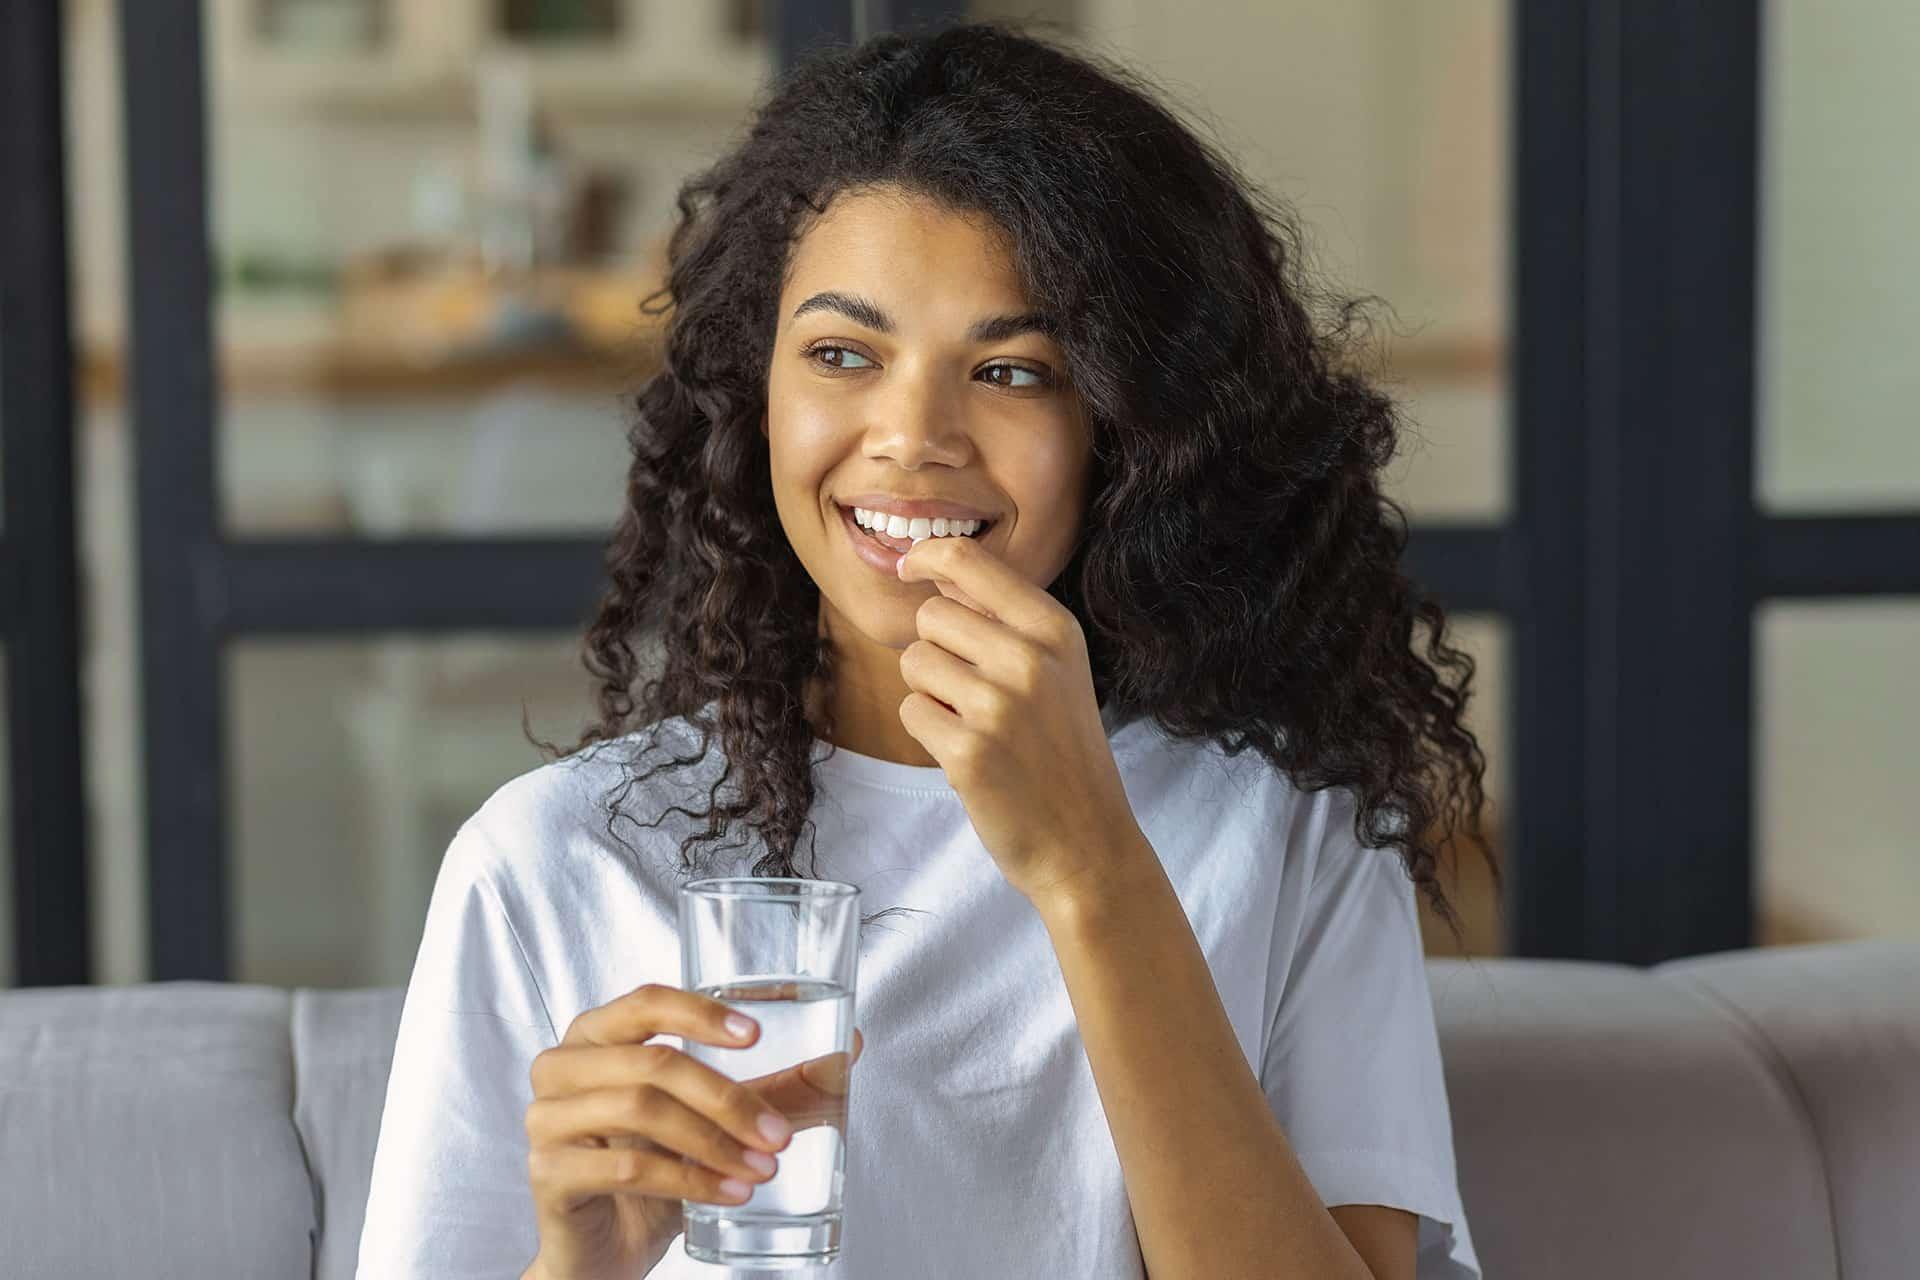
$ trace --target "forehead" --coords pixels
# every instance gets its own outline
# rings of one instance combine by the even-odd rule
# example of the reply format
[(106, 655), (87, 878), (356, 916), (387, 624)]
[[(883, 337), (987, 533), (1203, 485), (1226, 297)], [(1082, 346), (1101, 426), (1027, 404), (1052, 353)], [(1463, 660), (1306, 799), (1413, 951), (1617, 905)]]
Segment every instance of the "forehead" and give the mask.
[(1023, 306), (1027, 299), (1016, 269), (1012, 238), (983, 214), (957, 212), (924, 197), (895, 190), (840, 194), (802, 234), (792, 253), (783, 298), (802, 296), (816, 289), (844, 289), (886, 298), (890, 311), (926, 311), (944, 298), (964, 302), (969, 317), (982, 305)]

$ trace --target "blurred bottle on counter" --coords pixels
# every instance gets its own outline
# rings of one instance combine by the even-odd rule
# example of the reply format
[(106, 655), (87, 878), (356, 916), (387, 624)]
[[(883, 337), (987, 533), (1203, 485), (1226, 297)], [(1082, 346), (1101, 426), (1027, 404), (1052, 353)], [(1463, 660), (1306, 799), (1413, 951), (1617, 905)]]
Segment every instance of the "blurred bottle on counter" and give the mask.
[(537, 266), (560, 262), (565, 254), (570, 193), (567, 169), (549, 120), (534, 106), (530, 72), (524, 59), (500, 54), (481, 63), (475, 80), (480, 138), (480, 248), (486, 272), (525, 273)]
[(414, 229), (421, 243), (438, 248), (451, 255), (468, 233), (467, 184), (463, 171), (451, 164), (443, 161), (430, 164), (414, 174), (411, 191), (411, 217)]

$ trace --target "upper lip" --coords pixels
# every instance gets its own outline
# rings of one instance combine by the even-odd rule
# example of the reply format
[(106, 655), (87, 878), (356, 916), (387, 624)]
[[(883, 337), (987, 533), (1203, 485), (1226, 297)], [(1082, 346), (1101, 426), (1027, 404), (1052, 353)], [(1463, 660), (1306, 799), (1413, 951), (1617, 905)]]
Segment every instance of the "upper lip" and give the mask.
[(841, 505), (851, 508), (857, 507), (909, 519), (920, 517), (987, 521), (994, 517), (977, 509), (961, 504), (942, 500), (905, 498), (879, 493), (868, 493), (840, 499)]

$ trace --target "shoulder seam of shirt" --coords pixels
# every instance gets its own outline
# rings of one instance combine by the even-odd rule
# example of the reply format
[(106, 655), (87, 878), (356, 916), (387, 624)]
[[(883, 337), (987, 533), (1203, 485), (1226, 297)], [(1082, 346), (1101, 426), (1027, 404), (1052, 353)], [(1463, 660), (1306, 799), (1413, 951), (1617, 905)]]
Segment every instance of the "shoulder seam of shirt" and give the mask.
[[(1369, 844), (1356, 829), (1360, 821), (1362, 798), (1347, 784), (1337, 784), (1306, 794), (1311, 797), (1326, 796), (1324, 803), (1329, 807), (1329, 819), (1322, 839), (1314, 849), (1306, 894), (1309, 900), (1317, 887), (1329, 861), (1342, 860), (1349, 854), (1366, 866), (1368, 856), (1385, 854), (1392, 858), (1404, 880), (1413, 883), (1404, 858), (1393, 844)], [(1344, 820), (1339, 818), (1342, 795), (1352, 805)], [(1330, 848), (1339, 848), (1333, 860), (1325, 856)]]
[[(539, 1003), (542, 1015), (546, 1022), (550, 1040), (557, 1045), (559, 1038), (548, 1004), (536, 974), (533, 970), (516, 926), (485, 869), (476, 877), (476, 881), (506, 925), (523, 969)], [(462, 830), (470, 828), (475, 836), (484, 841), (497, 856), (500, 852), (500, 848), (482, 826), (469, 822)]]
[[(1277, 852), (1282, 865), (1273, 875), (1274, 895), (1273, 918), (1268, 931), (1268, 951), (1265, 972), (1270, 975), (1273, 970), (1275, 954), (1280, 947), (1281, 909), (1285, 899), (1285, 883), (1286, 863), (1290, 856), (1289, 842), (1283, 839)], [(1293, 979), (1293, 967), (1290, 959), (1287, 977), (1275, 997), (1273, 1015), (1262, 1029), (1261, 1064), (1256, 1070), (1257, 1076), (1262, 1069), (1278, 1029), (1282, 1010)], [(1287, 806), (1284, 830), (1291, 827), (1294, 807), (1298, 801), (1298, 791), (1293, 789), (1291, 793), (1282, 797)], [(1269, 770), (1269, 785), (1275, 780), (1286, 781), (1277, 771)], [(1294, 949), (1289, 940), (1288, 952), (1290, 956)], [(1269, 809), (1268, 818), (1274, 816)]]
[(1312, 860), (1304, 900), (1309, 903), (1329, 860), (1324, 854), (1342, 837), (1353, 836), (1352, 819), (1347, 822), (1340, 821), (1340, 810), (1335, 793), (1340, 786), (1322, 788), (1304, 795), (1310, 802), (1324, 804), (1327, 810), (1327, 818), (1320, 841), (1312, 847)]

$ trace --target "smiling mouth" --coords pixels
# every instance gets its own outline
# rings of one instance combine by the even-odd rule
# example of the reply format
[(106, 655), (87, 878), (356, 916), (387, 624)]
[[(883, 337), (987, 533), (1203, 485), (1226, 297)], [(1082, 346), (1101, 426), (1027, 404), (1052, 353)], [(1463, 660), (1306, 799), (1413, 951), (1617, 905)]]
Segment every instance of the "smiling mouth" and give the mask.
[[(892, 551), (903, 552), (911, 547), (912, 539), (905, 536), (894, 538), (890, 535), (881, 534), (859, 524), (851, 507), (840, 506), (843, 517), (853, 528), (856, 533)], [(997, 525), (997, 519), (983, 520), (978, 530), (966, 535), (929, 535), (934, 536), (959, 536), (982, 541)]]

